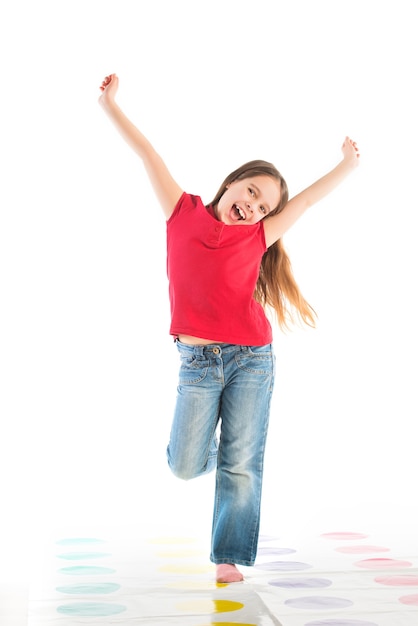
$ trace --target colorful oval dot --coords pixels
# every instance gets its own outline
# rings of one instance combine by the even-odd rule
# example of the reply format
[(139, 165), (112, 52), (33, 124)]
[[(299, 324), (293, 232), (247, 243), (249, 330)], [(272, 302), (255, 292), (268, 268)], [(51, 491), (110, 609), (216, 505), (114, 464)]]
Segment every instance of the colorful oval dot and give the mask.
[(73, 566), (59, 569), (58, 572), (67, 575), (98, 575), (113, 574), (116, 570), (111, 568), (94, 566)]
[(418, 586), (418, 575), (399, 575), (395, 576), (376, 577), (375, 580), (377, 583), (390, 586)]
[(362, 533), (350, 532), (333, 532), (331, 533), (326, 533), (321, 535), (321, 537), (328, 539), (346, 540), (361, 539), (367, 538), (367, 535)]
[(257, 624), (253, 624), (238, 622), (233, 621), (235, 622), (211, 622), (206, 624), (198, 625), (201, 626), (257, 626)]
[(353, 605), (352, 601), (347, 599), (335, 597), (321, 596), (310, 596), (306, 597), (300, 597), (286, 600), (284, 604), (296, 608), (314, 610), (334, 609), (339, 608), (345, 608)]
[(411, 567), (412, 563), (405, 561), (392, 559), (378, 558), (368, 559), (360, 561), (355, 563), (356, 566), (368, 569), (393, 568), (402, 568)]
[(294, 549), (287, 548), (271, 547), (262, 547), (258, 549), (257, 554), (258, 557), (261, 556), (285, 555), (294, 553), (297, 551)]
[(261, 564), (257, 564), (256, 567), (261, 570), (272, 571), (278, 570), (279, 571), (298, 571), (308, 569), (312, 567), (311, 565), (302, 562), (282, 561), (276, 561), (274, 562), (265, 563)]
[(71, 553), (66, 553), (57, 555), (57, 557), (61, 559), (72, 560), (84, 560), (100, 558), (111, 556), (112, 555), (108, 553), (90, 552), (75, 552)]
[(167, 565), (160, 568), (159, 569), (160, 572), (168, 573), (183, 574), (192, 574), (190, 575), (212, 572), (214, 568), (212, 565), (189, 565), (179, 566), (172, 564), (174, 565)]
[(332, 581), (327, 579), (317, 578), (307, 578), (286, 578), (274, 580), (269, 581), (268, 584), (274, 586), (285, 588), (293, 589), (312, 588), (323, 588), (328, 587), (332, 585)]
[(387, 552), (391, 549), (384, 547), (379, 546), (361, 545), (357, 545), (355, 546), (344, 546), (336, 548), (335, 547), (335, 551), (342, 553), (353, 554), (361, 554), (370, 553)]
[(67, 594), (106, 594), (113, 593), (119, 590), (121, 586), (115, 583), (87, 583), (83, 584), (75, 584), (57, 587), (56, 591)]
[(188, 612), (195, 612), (218, 613), (236, 611), (242, 609), (244, 605), (240, 602), (225, 600), (192, 600), (194, 601), (184, 602), (176, 604), (176, 608), (181, 611)]
[(399, 598), (399, 602), (406, 605), (414, 606), (418, 606), (418, 594), (413, 594), (415, 595), (402, 596), (404, 597)]
[(203, 551), (193, 550), (178, 550), (180, 551), (161, 552), (157, 552), (157, 556), (161, 558), (182, 558), (199, 557), (205, 554)]
[(257, 626), (257, 624), (253, 624), (238, 622), (233, 621), (235, 622), (211, 622), (206, 624), (198, 625), (201, 626)]
[(79, 537), (81, 538), (65, 538), (57, 541), (56, 544), (59, 545), (72, 545), (96, 543), (103, 543), (104, 541), (100, 539), (84, 537)]
[(220, 583), (208, 581), (199, 581), (181, 580), (166, 584), (167, 588), (180, 589), (186, 589), (190, 591), (191, 589), (196, 590), (213, 590), (217, 588), (227, 587), (229, 583)]
[(57, 612), (61, 614), (72, 616), (101, 617), (119, 614), (126, 611), (126, 606), (117, 604), (93, 603), (74, 603), (66, 605), (62, 605), (57, 608)]

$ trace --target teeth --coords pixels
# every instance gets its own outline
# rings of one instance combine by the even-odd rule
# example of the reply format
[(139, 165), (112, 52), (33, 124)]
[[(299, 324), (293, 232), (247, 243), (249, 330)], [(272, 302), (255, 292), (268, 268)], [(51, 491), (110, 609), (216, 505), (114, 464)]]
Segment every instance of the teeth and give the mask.
[(241, 208), (236, 205), (235, 205), (241, 219), (245, 220), (246, 218), (246, 216), (244, 212)]

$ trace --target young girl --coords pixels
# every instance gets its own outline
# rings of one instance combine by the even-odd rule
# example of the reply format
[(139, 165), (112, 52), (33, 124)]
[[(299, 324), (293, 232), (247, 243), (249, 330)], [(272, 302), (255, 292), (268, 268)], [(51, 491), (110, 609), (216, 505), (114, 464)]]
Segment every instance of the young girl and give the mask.
[[(298, 318), (304, 323), (315, 327), (315, 313), (299, 291), (281, 240), (282, 236), (308, 208), (332, 191), (358, 164), (359, 153), (355, 142), (346, 137), (342, 146), (343, 159), (331, 171), (289, 201), (286, 182), (274, 166), (264, 161), (252, 161), (238, 168), (226, 178), (211, 203), (205, 207), (200, 197), (186, 193), (172, 177), (162, 159), (147, 139), (129, 120), (115, 102), (119, 78), (113, 73), (102, 81), (99, 102), (122, 136), (141, 159), (166, 218), (167, 224), (167, 264), (171, 313), (170, 333), (175, 339), (181, 360), (176, 404), (167, 454), (169, 466), (177, 477), (188, 479), (216, 470), (216, 485), (210, 558), (216, 565), (216, 581), (228, 583), (242, 581), (243, 577), (236, 565), (252, 566), (255, 560), (258, 539), (264, 453), (274, 379), (274, 359), (271, 326), (265, 313), (267, 306), (275, 310), (280, 327), (288, 326)], [(221, 424), (219, 442), (217, 436), (217, 424)]]

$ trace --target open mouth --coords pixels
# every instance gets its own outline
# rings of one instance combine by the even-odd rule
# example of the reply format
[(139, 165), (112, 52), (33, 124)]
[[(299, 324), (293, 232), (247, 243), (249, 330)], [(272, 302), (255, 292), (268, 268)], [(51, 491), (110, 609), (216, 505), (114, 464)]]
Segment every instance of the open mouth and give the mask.
[(245, 212), (237, 205), (235, 204), (234, 203), (233, 208), (238, 220), (246, 220), (246, 216)]

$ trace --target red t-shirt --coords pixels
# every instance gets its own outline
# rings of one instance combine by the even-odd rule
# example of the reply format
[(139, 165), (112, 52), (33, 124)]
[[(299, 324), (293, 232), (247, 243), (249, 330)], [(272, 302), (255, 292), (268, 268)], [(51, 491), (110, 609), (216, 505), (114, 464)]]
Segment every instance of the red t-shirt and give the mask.
[(213, 212), (205, 207), (200, 197), (183, 193), (167, 223), (167, 267), (171, 313), (170, 333), (174, 336), (184, 334), (226, 343), (254, 346), (269, 344), (272, 340), (272, 330), (263, 308), (253, 297), (262, 257), (266, 249), (263, 222), (252, 225), (227, 225), (217, 220)]

